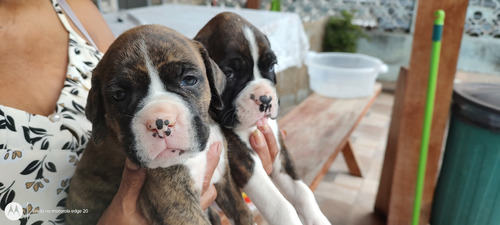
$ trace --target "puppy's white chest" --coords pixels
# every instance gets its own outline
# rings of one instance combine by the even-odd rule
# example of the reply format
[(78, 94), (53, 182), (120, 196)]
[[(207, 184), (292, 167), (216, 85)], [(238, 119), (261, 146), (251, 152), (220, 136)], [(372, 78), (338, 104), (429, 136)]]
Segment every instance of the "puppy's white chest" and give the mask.
[(195, 188), (201, 191), (207, 167), (208, 152), (212, 144), (216, 142), (220, 142), (222, 150), (220, 156), (218, 164), (214, 172), (211, 180), (211, 184), (216, 183), (222, 178), (225, 172), (225, 162), (226, 158), (225, 155), (226, 150), (223, 144), (223, 136), (219, 126), (217, 125), (210, 125), (210, 134), (208, 142), (205, 149), (194, 157), (187, 160), (182, 164), (189, 168), (190, 174), (194, 182)]

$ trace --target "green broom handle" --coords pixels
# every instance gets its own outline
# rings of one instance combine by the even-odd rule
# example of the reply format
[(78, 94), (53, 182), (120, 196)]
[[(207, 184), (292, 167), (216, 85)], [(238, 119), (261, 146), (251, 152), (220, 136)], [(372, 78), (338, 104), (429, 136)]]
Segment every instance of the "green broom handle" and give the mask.
[(426, 166), (431, 127), (435, 96), (440, 55), (442, 31), (444, 23), (445, 13), (443, 10), (437, 10), (435, 13), (436, 18), (434, 22), (432, 40), (431, 60), (430, 65), (428, 85), (423, 127), (419, 161), (414, 204), (412, 221), (412, 225), (419, 225), (419, 220), (424, 184), (426, 170)]

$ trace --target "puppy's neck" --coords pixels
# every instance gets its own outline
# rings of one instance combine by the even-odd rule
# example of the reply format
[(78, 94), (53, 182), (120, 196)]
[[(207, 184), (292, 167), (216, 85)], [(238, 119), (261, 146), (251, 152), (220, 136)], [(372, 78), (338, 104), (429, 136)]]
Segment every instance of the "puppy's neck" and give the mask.
[(221, 127), (220, 126), (216, 121), (211, 118), (209, 118), (209, 124), (208, 122), (210, 129), (210, 135), (208, 141), (207, 146), (205, 150), (208, 150), (211, 144), (215, 143), (216, 142), (221, 142), (221, 144), (224, 140), (224, 136), (222, 133)]
[(93, 162), (91, 163), (80, 163), (78, 166), (80, 171), (85, 171), (88, 173), (93, 173), (98, 174), (104, 170), (108, 171), (110, 177), (114, 177), (111, 181), (119, 181), (125, 164), (126, 154), (124, 150), (120, 144), (116, 140), (112, 140), (108, 137), (96, 144), (93, 140), (89, 140), (86, 147), (84, 151), (80, 157), (80, 162)]
[[(256, 130), (257, 129), (257, 125), (245, 126), (238, 124), (238, 125), (230, 129), (234, 131), (235, 133), (240, 134), (250, 133), (250, 134)], [(269, 126), (276, 124), (277, 127), (277, 119), (267, 118), (267, 120), (266, 120)]]
[(214, 120), (210, 119), (209, 123), (210, 129), (210, 134), (205, 149), (194, 157), (188, 159), (182, 164), (189, 168), (191, 177), (194, 181), (194, 185), (195, 190), (201, 191), (207, 165), (207, 156), (209, 151), (212, 144), (218, 142), (220, 143), (222, 149), (218, 165), (212, 177), (212, 183), (219, 181), (223, 175), (225, 171), (224, 170), (225, 156), (226, 146), (222, 132), (220, 127)]
[[(233, 131), (240, 139), (242, 141), (246, 144), (248, 148), (252, 149), (249, 140), (253, 132), (258, 129), (256, 125), (253, 126), (244, 128), (237, 128), (233, 129)], [(267, 122), (269, 129), (271, 129), (277, 139), (279, 136), (278, 127), (278, 123), (276, 119), (268, 119)]]

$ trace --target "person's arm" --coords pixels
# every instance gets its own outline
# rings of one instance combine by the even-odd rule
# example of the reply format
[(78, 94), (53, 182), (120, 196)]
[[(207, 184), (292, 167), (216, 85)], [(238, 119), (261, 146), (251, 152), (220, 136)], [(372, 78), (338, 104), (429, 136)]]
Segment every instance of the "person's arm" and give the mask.
[[(108, 25), (104, 19), (101, 13), (94, 4), (91, 0), (67, 0), (69, 5), (89, 34), (97, 46), (100, 51), (106, 52), (109, 47), (115, 38)], [(84, 37), (76, 27), (72, 24), (74, 30)]]

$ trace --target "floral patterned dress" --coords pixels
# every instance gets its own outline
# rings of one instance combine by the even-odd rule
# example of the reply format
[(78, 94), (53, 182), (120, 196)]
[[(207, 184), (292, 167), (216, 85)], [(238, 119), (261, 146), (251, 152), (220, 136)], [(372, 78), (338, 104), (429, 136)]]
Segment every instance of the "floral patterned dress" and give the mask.
[[(70, 180), (78, 163), (79, 157), (89, 140), (91, 132), (91, 124), (84, 115), (84, 109), (91, 82), (91, 73), (103, 54), (88, 43), (72, 29), (56, 0), (50, 0), (61, 22), (69, 34), (69, 63), (67, 69), (67, 76), (54, 113), (47, 117), (28, 113), (24, 111), (9, 107), (0, 105), (0, 224), (4, 225), (11, 224), (63, 224), (66, 197)], [(6, 208), (12, 202), (18, 202), (22, 208), (22, 217), (13, 221), (7, 218), (7, 213), (12, 213), (12, 207)]]

